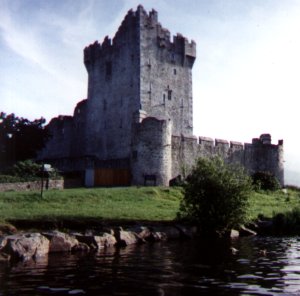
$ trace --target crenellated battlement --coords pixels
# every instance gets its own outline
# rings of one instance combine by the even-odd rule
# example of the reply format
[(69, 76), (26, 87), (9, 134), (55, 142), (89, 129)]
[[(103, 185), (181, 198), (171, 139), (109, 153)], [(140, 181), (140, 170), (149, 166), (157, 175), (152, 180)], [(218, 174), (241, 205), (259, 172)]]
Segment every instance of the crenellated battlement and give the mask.
[(185, 166), (191, 168), (198, 157), (210, 157), (216, 155), (221, 156), (227, 163), (237, 163), (245, 167), (246, 170), (251, 174), (258, 171), (268, 171), (275, 175), (283, 186), (284, 182), (283, 157), (283, 140), (279, 140), (277, 145), (271, 143), (271, 134), (263, 134), (258, 138), (254, 138), (251, 143), (244, 143), (233, 141), (229, 141), (221, 139), (214, 139), (207, 137), (194, 137), (172, 136), (173, 166), (173, 177), (180, 171), (180, 167)]
[(283, 146), (283, 140), (279, 140), (277, 145), (271, 143), (271, 135), (269, 134), (263, 134), (258, 138), (254, 138), (252, 139), (252, 143), (245, 143), (234, 141), (229, 141), (222, 139), (215, 139), (208, 137), (204, 137), (200, 136), (198, 144), (204, 146), (214, 147), (221, 146), (227, 148), (232, 148), (245, 149), (245, 147), (274, 147)]
[[(171, 42), (171, 35), (169, 30), (162, 27), (162, 26), (158, 21), (158, 13), (153, 8), (148, 14), (143, 6), (139, 5), (136, 11), (129, 10), (117, 31), (113, 39), (110, 39), (107, 35), (102, 42), (96, 41), (84, 49), (84, 63), (88, 70), (89, 65), (93, 63), (100, 58), (111, 54), (115, 51), (120, 49), (123, 46), (128, 46), (130, 42), (130, 38), (134, 41), (140, 40), (140, 35), (143, 29), (144, 30), (155, 33), (157, 41), (157, 47), (162, 50), (166, 50), (172, 54), (180, 55), (189, 59), (191, 66), (194, 62), (196, 57), (196, 43), (192, 40), (191, 42), (179, 33), (175, 36), (173, 36), (173, 40)], [(171, 56), (171, 61), (174, 61), (174, 57)]]

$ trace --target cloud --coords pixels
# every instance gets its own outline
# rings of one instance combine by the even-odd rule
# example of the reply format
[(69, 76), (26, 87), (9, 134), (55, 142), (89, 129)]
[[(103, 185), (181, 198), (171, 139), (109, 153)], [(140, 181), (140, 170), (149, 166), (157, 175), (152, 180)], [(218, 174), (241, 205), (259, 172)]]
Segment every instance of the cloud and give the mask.
[[(57, 35), (57, 27), (47, 25), (39, 20), (45, 20), (48, 12), (40, 9), (30, 11), (32, 22), (27, 22), (20, 11), (24, 8), (21, 6), (11, 6), (8, 2), (3, 6), (3, 1), (0, 14), (1, 20), (0, 26), (1, 34), (1, 48), (2, 52), (10, 50), (15, 56), (13, 60), (18, 61), (18, 63), (5, 64), (6, 74), (10, 73), (10, 77), (0, 77), (1, 84), (9, 79), (10, 81), (10, 88), (16, 88), (16, 90), (5, 91), (1, 91), (1, 96), (5, 95), (6, 104), (2, 104), (2, 108), (11, 109), (11, 101), (16, 103), (23, 102), (21, 105), (16, 104), (14, 109), (19, 109), (18, 106), (23, 106), (23, 112), (27, 109), (26, 105), (32, 105), (31, 112), (33, 113), (40, 109), (45, 112), (45, 115), (49, 120), (58, 110), (64, 114), (64, 108), (72, 113), (74, 103), (85, 96), (86, 92), (86, 74), (82, 61), (82, 49), (78, 51), (74, 43), (70, 44), (66, 46), (61, 38), (52, 38)], [(56, 98), (52, 105), (48, 103), (52, 98)], [(71, 25), (69, 22), (69, 26), (64, 26), (65, 30), (70, 29)], [(73, 104), (69, 101), (73, 98)], [(45, 102), (45, 106), (40, 107)], [(1, 64), (6, 63), (3, 60)], [(56, 101), (59, 105), (55, 104)]]

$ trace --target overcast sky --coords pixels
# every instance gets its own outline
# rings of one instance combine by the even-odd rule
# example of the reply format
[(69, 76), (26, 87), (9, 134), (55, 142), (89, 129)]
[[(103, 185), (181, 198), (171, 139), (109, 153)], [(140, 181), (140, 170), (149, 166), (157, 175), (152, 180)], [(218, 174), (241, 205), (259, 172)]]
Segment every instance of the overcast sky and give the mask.
[[(169, 29), (172, 35), (180, 33), (197, 43), (197, 57), (193, 70), (194, 126), (194, 135), (247, 142), (263, 133), (270, 133), (274, 144), (280, 139), (284, 140), (286, 169), (300, 172), (300, 141), (298, 107), (300, 93), (300, 0), (144, 0), (0, 0), (0, 111), (11, 113), (31, 119), (44, 117), (49, 121), (52, 117), (62, 114), (71, 115), (77, 102), (85, 98), (87, 94), (87, 74), (83, 64), (83, 48), (96, 40), (102, 41), (106, 35), (113, 37), (128, 10), (142, 4), (147, 11), (153, 8), (158, 11), (158, 17), (163, 27)], [(287, 182), (296, 183), (288, 175)]]

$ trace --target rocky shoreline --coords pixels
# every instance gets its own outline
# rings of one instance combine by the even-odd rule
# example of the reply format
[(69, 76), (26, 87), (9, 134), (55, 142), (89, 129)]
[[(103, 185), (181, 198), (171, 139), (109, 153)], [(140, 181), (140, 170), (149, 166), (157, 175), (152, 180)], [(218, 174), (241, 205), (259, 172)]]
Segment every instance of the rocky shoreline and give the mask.
[(65, 252), (84, 252), (97, 251), (111, 247), (125, 247), (134, 244), (142, 244), (160, 241), (187, 239), (193, 238), (198, 230), (194, 227), (189, 227), (182, 225), (176, 224), (172, 226), (157, 225), (153, 227), (149, 226), (131, 226), (125, 230), (121, 227), (116, 227), (108, 228), (103, 231), (87, 230), (84, 232), (79, 232), (71, 231), (67, 233), (56, 230), (39, 232), (17, 231), (14, 227), (10, 227), (8, 234), (5, 234), (0, 237), (0, 261), (11, 261), (21, 260), (25, 261), (33, 259), (35, 260), (41, 257), (46, 256), (50, 253)]
[[(0, 235), (0, 262), (36, 260), (51, 253), (66, 252), (84, 252), (99, 251), (106, 248), (117, 248), (124, 247), (135, 244), (153, 243), (161, 241), (181, 240), (192, 239), (198, 236), (197, 227), (190, 225), (186, 225), (178, 223), (154, 223), (143, 226), (134, 223), (130, 223), (124, 227), (116, 226), (109, 226), (101, 227), (97, 230), (73, 231), (63, 232), (58, 230), (44, 231), (19, 231), (13, 226), (7, 225), (1, 229), (2, 235)], [(241, 236), (257, 235), (254, 231), (244, 227), (240, 227), (239, 231), (233, 230), (228, 234), (231, 239)]]

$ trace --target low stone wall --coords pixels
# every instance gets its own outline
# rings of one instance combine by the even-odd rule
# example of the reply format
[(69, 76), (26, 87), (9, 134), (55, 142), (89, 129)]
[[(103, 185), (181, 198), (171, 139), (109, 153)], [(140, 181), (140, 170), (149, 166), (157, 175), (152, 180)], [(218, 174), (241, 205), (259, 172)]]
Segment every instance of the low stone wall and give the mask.
[[(30, 181), (32, 182), (28, 182), (8, 183), (0, 183), (0, 192), (11, 191), (28, 191), (41, 190), (41, 181)], [(64, 187), (64, 181), (63, 179), (60, 179), (56, 180), (49, 180), (48, 188), (51, 189), (63, 189)], [(44, 189), (46, 189), (46, 183), (45, 179), (43, 183)]]

